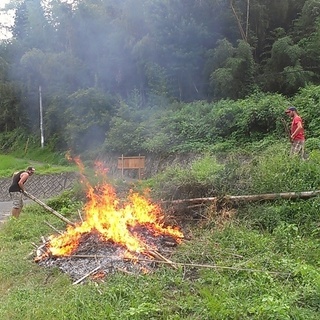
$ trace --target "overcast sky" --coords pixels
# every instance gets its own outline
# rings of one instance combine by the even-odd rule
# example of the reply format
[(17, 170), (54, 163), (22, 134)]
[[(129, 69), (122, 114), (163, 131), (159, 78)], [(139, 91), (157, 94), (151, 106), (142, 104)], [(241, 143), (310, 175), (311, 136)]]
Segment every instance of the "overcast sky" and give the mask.
[[(3, 25), (7, 26), (11, 24), (13, 20), (12, 15), (10, 16), (9, 14), (9, 16), (3, 12), (0, 11), (0, 24)], [(5, 28), (0, 28), (0, 39), (5, 39), (9, 37), (10, 37), (10, 33), (7, 32)], [(10, 0), (0, 0), (0, 9), (2, 9), (4, 8), (6, 4), (10, 2)]]

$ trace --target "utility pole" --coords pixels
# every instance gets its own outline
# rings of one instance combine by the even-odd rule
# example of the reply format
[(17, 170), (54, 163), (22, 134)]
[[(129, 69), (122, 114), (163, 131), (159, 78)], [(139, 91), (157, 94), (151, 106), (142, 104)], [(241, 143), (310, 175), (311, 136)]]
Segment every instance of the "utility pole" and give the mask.
[(246, 31), (245, 36), (247, 40), (248, 38), (249, 22), (250, 4), (250, 0), (247, 0), (247, 6), (246, 21)]
[(41, 142), (41, 148), (45, 147), (44, 146), (44, 139), (43, 122), (43, 114), (42, 101), (42, 97), (41, 86), (39, 86), (39, 91), (40, 113), (40, 126)]

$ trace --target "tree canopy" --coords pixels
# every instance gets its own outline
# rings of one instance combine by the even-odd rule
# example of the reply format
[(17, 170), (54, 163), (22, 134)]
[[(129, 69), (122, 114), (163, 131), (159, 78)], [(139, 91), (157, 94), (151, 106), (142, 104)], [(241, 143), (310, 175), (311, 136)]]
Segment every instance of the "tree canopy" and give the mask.
[[(320, 22), (319, 18), (320, 0), (229, 0), (203, 0), (199, 1), (181, 0), (75, 0), (71, 2), (60, 0), (21, 0), (11, 2), (4, 10), (15, 9), (15, 18), (11, 29), (12, 37), (0, 42), (0, 90), (1, 94), (0, 113), (1, 133), (21, 127), (33, 132), (36, 128), (39, 99), (39, 86), (41, 86), (45, 109), (45, 121), (51, 135), (64, 140), (60, 145), (76, 145), (74, 140), (86, 128), (99, 133), (97, 140), (103, 144), (105, 136), (114, 136), (114, 131), (109, 132), (111, 123), (118, 123), (120, 109), (134, 97), (139, 98), (139, 102), (135, 103), (136, 113), (140, 110), (153, 110), (153, 114), (159, 114), (175, 103), (190, 103), (198, 101), (217, 101), (221, 99), (243, 99), (256, 91), (278, 93), (292, 98), (302, 88), (311, 84), (316, 85), (320, 84), (319, 49)], [(65, 139), (60, 131), (63, 125), (70, 134)], [(65, 125), (51, 123), (60, 119)]]

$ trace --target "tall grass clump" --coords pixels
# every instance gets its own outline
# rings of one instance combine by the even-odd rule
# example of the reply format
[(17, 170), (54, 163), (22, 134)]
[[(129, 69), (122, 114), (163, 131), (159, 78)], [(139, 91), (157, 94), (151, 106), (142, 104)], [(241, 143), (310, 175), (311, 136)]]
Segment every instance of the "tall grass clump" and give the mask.
[[(279, 193), (293, 192), (314, 191), (320, 189), (320, 177), (319, 173), (320, 163), (320, 152), (316, 150), (311, 151), (307, 160), (303, 160), (299, 157), (291, 157), (288, 153), (288, 149), (284, 149), (281, 145), (276, 144), (268, 148), (261, 154), (252, 158), (250, 165), (250, 169), (247, 173), (248, 180), (247, 189), (242, 191), (248, 194)], [(291, 226), (298, 229), (300, 235), (319, 235), (320, 205), (319, 197), (307, 199), (285, 200), (281, 199), (256, 203), (244, 204), (239, 208), (238, 217), (247, 222), (249, 226), (262, 231), (273, 232), (281, 226)]]
[(40, 136), (31, 135), (22, 129), (19, 128), (11, 132), (6, 132), (0, 133), (0, 142), (1, 150), (3, 154), (9, 154), (14, 157), (18, 159), (26, 159), (45, 163), (49, 163), (52, 165), (62, 165), (64, 166), (69, 164), (65, 156), (66, 151), (57, 151), (54, 146), (56, 141), (52, 137), (52, 139), (44, 142), (44, 146), (41, 147)]
[(308, 160), (303, 160), (299, 157), (295, 156), (289, 156), (286, 150), (278, 149), (278, 147), (271, 147), (261, 156), (256, 157), (251, 171), (252, 181), (251, 187), (253, 192), (260, 193), (287, 192), (310, 191), (320, 189), (320, 177), (319, 173), (320, 161), (320, 152), (317, 150), (313, 150), (309, 155)]
[(223, 168), (222, 164), (218, 163), (217, 159), (213, 156), (206, 154), (193, 161), (193, 162), (185, 166), (175, 164), (166, 168), (165, 170), (149, 180), (148, 184), (152, 189), (155, 197), (166, 199), (189, 197), (208, 196), (216, 193), (214, 186), (214, 181), (217, 174)]
[(281, 200), (256, 204), (257, 203), (245, 205), (238, 210), (238, 217), (246, 221), (247, 225), (256, 229), (266, 232), (272, 232), (279, 226), (285, 224), (295, 225), (298, 229), (301, 235), (306, 235), (314, 237), (318, 237), (320, 234), (320, 228), (319, 224), (320, 218), (320, 201), (318, 197), (305, 200)]

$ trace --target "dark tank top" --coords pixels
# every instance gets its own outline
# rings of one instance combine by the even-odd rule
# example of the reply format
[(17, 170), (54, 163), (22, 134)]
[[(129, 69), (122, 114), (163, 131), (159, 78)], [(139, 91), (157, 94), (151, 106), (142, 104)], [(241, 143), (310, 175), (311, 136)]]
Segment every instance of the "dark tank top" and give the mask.
[(24, 172), (27, 172), (25, 171), (21, 171), (19, 172), (13, 176), (12, 184), (11, 185), (9, 188), (9, 192), (20, 192), (21, 190), (20, 185), (19, 187), (18, 183), (20, 179), (20, 175)]

